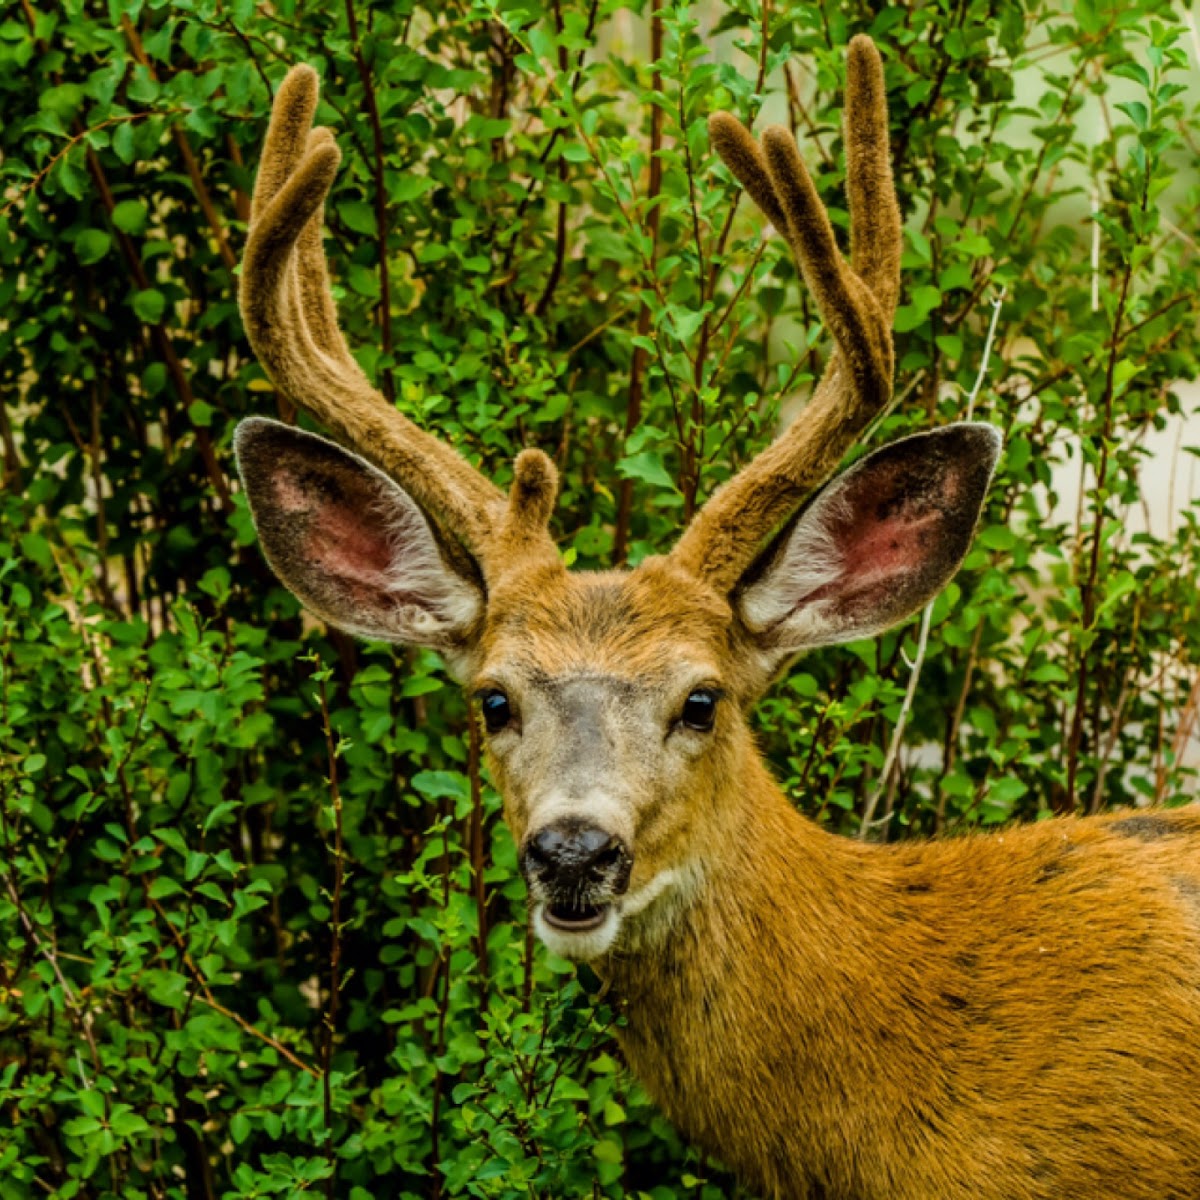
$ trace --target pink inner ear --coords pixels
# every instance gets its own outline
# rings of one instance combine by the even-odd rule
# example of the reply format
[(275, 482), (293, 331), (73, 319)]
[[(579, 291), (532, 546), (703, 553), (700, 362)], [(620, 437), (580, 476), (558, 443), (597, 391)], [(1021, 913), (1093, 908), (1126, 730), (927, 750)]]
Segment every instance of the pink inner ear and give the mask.
[(361, 583), (372, 583), (377, 587), (382, 587), (392, 561), (391, 550), (383, 530), (366, 526), (361, 515), (330, 505), (322, 509), (308, 531), (305, 549), (315, 563), (328, 574)]
[(339, 504), (325, 502), (312, 512), (304, 543), (304, 552), (311, 562), (324, 572), (345, 582), (366, 585), (377, 592), (385, 586), (393, 558), (392, 549), (383, 526), (372, 520), (369, 513), (355, 512)]
[(310, 498), (298, 480), (288, 470), (280, 470), (271, 481), (278, 507), (284, 512), (291, 514), (308, 511), (311, 503)]
[(946, 508), (953, 506), (961, 490), (961, 473), (950, 470), (918, 487), (895, 468), (885, 472), (876, 471), (847, 491), (831, 520), (829, 532), (844, 566), (837, 579), (822, 586), (805, 599), (818, 599), (832, 595), (849, 596), (883, 586), (904, 577), (920, 574), (937, 553)]
[(910, 505), (882, 520), (860, 513), (852, 525), (839, 531), (838, 539), (844, 556), (845, 568), (841, 579), (829, 587), (843, 591), (847, 584), (854, 590), (865, 588), (900, 574), (918, 571), (930, 554), (929, 535), (938, 524), (940, 515), (937, 509), (914, 510)]
[[(371, 497), (357, 480), (342, 478), (333, 494), (285, 468), (277, 471), (272, 481), (275, 501), (282, 512), (299, 518), (303, 531), (300, 551), (308, 562), (344, 585), (360, 585), (354, 589), (364, 600), (369, 592), (379, 592), (386, 586), (388, 573), (393, 561), (393, 551), (385, 525), (375, 514)], [(348, 485), (349, 495), (341, 490)]]

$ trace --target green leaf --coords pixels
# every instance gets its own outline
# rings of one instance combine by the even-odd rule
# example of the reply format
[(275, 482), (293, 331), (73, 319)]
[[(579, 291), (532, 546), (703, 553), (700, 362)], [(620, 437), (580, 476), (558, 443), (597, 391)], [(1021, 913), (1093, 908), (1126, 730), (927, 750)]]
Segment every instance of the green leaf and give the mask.
[(928, 313), (915, 306), (902, 306), (897, 309), (893, 325), (895, 332), (900, 333), (907, 333), (919, 327), (925, 323), (928, 317)]
[(72, 119), (86, 99), (84, 89), (76, 82), (67, 82), (55, 86), (45, 87), (41, 92), (39, 103), (42, 108), (53, 113), (65, 124)]
[(215, 413), (214, 407), (203, 401), (197, 400), (189, 404), (188, 413), (189, 417), (193, 424), (199, 427), (210, 427)]
[(152, 899), (158, 900), (183, 891), (181, 885), (174, 880), (166, 876), (158, 876), (151, 883), (147, 890), (147, 895)]
[(340, 203), (337, 207), (338, 214), (342, 221), (354, 232), (374, 237), (377, 231), (376, 226), (375, 213), (373, 207), (365, 202), (357, 200), (351, 200)]
[(397, 180), (390, 190), (390, 199), (395, 203), (404, 203), (417, 199), (432, 189), (436, 184), (428, 176), (410, 173), (402, 176)]
[(926, 314), (939, 307), (942, 301), (942, 293), (937, 287), (930, 285), (922, 285), (913, 289), (911, 296), (912, 305), (918, 310)]
[(703, 322), (705, 315), (705, 310), (689, 311), (673, 307), (670, 311), (676, 335), (681, 342), (687, 343), (695, 334)]
[(444, 685), (442, 680), (432, 676), (416, 676), (405, 680), (400, 689), (400, 695), (405, 698), (431, 694), (442, 690)]
[(44, 569), (52, 569), (55, 564), (54, 555), (47, 540), (40, 534), (31, 532), (22, 534), (19, 542), (22, 553), (32, 562)]
[(148, 1122), (141, 1116), (135, 1112), (130, 1111), (118, 1112), (114, 1111), (110, 1124), (114, 1132), (119, 1136), (127, 1138), (139, 1133), (147, 1132), (150, 1128)]
[(141, 320), (147, 324), (156, 325), (162, 321), (165, 309), (165, 298), (161, 292), (153, 288), (149, 288), (134, 293), (132, 300), (132, 306), (134, 311)]
[(966, 233), (957, 239), (950, 248), (954, 252), (973, 258), (979, 258), (989, 256), (992, 252), (991, 242), (987, 235), (980, 232)]
[(147, 207), (141, 200), (123, 200), (115, 206), (111, 214), (111, 218), (115, 227), (123, 232), (135, 235), (141, 233), (147, 223)]
[(600, 1138), (593, 1147), (593, 1153), (598, 1162), (605, 1163), (620, 1164), (623, 1160), (623, 1154), (620, 1142), (612, 1138)]
[(1009, 527), (998, 525), (986, 527), (978, 532), (976, 540), (978, 544), (988, 549), (1000, 551), (1011, 550), (1016, 544), (1017, 539), (1015, 534)]
[(675, 490), (675, 483), (665, 468), (660, 454), (653, 450), (646, 450), (636, 454), (624, 457), (617, 462), (616, 467), (618, 474), (624, 478), (641, 480), (656, 487)]
[(132, 163), (137, 154), (133, 124), (128, 122), (118, 126), (112, 137), (112, 148), (119, 160), (126, 165)]
[(469, 797), (470, 791), (469, 781), (459, 773), (442, 770), (424, 770), (413, 776), (411, 782), (413, 788), (428, 799), (452, 798), (457, 799)]
[(95, 1133), (101, 1128), (101, 1122), (95, 1118), (80, 1116), (66, 1121), (62, 1127), (64, 1133), (69, 1136), (76, 1137), (86, 1137)]
[(1026, 678), (1033, 683), (1042, 683), (1046, 682), (1061, 683), (1069, 683), (1070, 677), (1062, 667), (1053, 663), (1044, 663), (1027, 673)]
[(1149, 112), (1145, 104), (1139, 101), (1125, 101), (1116, 103), (1114, 107), (1123, 112), (1128, 116), (1138, 130), (1144, 130), (1148, 127), (1150, 119)]
[(105, 231), (92, 228), (83, 230), (75, 236), (74, 243), (75, 252), (80, 262), (85, 265), (95, 264), (107, 254), (112, 242), (111, 235)]

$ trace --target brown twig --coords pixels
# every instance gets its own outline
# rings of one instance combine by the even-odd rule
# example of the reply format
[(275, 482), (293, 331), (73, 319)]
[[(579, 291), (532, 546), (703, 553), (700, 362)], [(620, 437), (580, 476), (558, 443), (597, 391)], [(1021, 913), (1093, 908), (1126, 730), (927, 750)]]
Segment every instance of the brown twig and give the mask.
[(330, 1169), (326, 1182), (326, 1194), (332, 1200), (336, 1187), (336, 1148), (334, 1142), (332, 1080), (334, 1042), (336, 1033), (341, 983), (341, 910), (344, 879), (344, 846), (343, 809), (337, 770), (338, 748), (330, 721), (327, 690), (327, 672), (322, 669), (316, 675), (324, 741), (326, 749), (328, 778), (333, 816), (333, 836), (334, 879), (331, 900), (329, 968), (329, 998), (323, 1019), (322, 1068), (323, 1107), (326, 1138), (326, 1155)]
[[(659, 105), (653, 105), (651, 115), (647, 226), (651, 241), (649, 272), (653, 275), (653, 264), (657, 256), (660, 217), (658, 199), (661, 190), (662, 176), (661, 158), (663, 110)], [(641, 422), (644, 392), (644, 375), (649, 357), (643, 345), (636, 345), (633, 352), (623, 437), (628, 440)], [(634, 482), (632, 478), (622, 478), (618, 490), (618, 499), (613, 548), (613, 561), (618, 565), (624, 562), (628, 554)], [(652, 75), (651, 88), (657, 94), (662, 92), (662, 76), (657, 66), (662, 56), (663, 44), (662, 0), (651, 0), (651, 57), (656, 66)], [(642, 304), (636, 329), (640, 340), (649, 334), (651, 316), (649, 306)]]
[(30, 193), (36, 190), (57, 164), (94, 133), (117, 124), (133, 123), (150, 117), (164, 115), (158, 112), (140, 112), (106, 118), (95, 125), (81, 130), (70, 136), (64, 147), (51, 157), (45, 166), (20, 187), (0, 209), (0, 216), (5, 216)]
[[(237, 260), (230, 246), (222, 223), (186, 133), (178, 123), (171, 123), (171, 132), (206, 220), (213, 234), (221, 258), (231, 273), (236, 270)], [(127, 14), (122, 14), (120, 21), (134, 59), (147, 70), (152, 79), (157, 77), (153, 65), (145, 51), (137, 29)]]
[(477, 954), (480, 976), (480, 997), (481, 1011), (487, 1011), (489, 976), (487, 947), (488, 927), (485, 885), (484, 816), (481, 775), (481, 740), (477, 722), (473, 712), (468, 715), (468, 771), (472, 801), (469, 825), (469, 848), (477, 922)]
[[(558, 284), (564, 266), (566, 253), (568, 201), (564, 198), (557, 203), (554, 260), (541, 294), (533, 309), (534, 315), (541, 318), (547, 310)], [(560, 0), (554, 0), (553, 9), (556, 31), (561, 39), (564, 30)], [(567, 160), (560, 155), (556, 166), (558, 179), (565, 186), (568, 177)], [(558, 59), (560, 71), (565, 74), (568, 66), (567, 47), (560, 42), (558, 46)], [(515, 246), (515, 237), (511, 245)]]
[(344, 0), (354, 62), (364, 90), (364, 101), (372, 134), (373, 152), (370, 162), (373, 180), (378, 264), (380, 285), (380, 298), (377, 310), (377, 319), (380, 327), (384, 364), (380, 378), (380, 387), (387, 399), (392, 402), (396, 396), (392, 367), (393, 342), (391, 327), (391, 307), (388, 250), (389, 211), (384, 170), (385, 144), (371, 69), (363, 55), (353, 0)]
[(985, 621), (981, 616), (977, 622), (968, 651), (961, 688), (953, 712), (948, 721), (943, 747), (943, 760), (936, 784), (937, 802), (935, 817), (935, 830), (939, 835), (944, 828), (946, 799), (944, 783), (956, 760), (958, 745), (958, 732), (961, 727), (978, 657)]
[[(1100, 450), (1096, 473), (1096, 493), (1095, 516), (1086, 578), (1081, 587), (1081, 628), (1084, 638), (1081, 648), (1076, 691), (1067, 744), (1067, 774), (1066, 787), (1058, 806), (1063, 813), (1074, 812), (1079, 753), (1083, 727), (1084, 705), (1091, 667), (1088, 640), (1093, 631), (1096, 611), (1096, 593), (1104, 523), (1107, 515), (1107, 472), (1109, 460), (1118, 345), (1132, 281), (1133, 257), (1127, 254), (1113, 324), (1113, 346), (1108, 357), (1101, 408)], [(1145, 214), (1149, 197), (1150, 171), (1148, 166), (1143, 181), (1140, 209)]]
[[(158, 321), (147, 326), (156, 349), (166, 368), (181, 406), (186, 413), (195, 400), (188, 376), (176, 351), (165, 323)], [(224, 474), (217, 461), (208, 430), (198, 425), (194, 431), (197, 445), (220, 510), (225, 513), (230, 507), (230, 496)], [(117, 229), (116, 238), (138, 290), (150, 289), (151, 284), (137, 249), (128, 235)], [(115, 199), (98, 155), (88, 146), (87, 151), (87, 165), (104, 208), (110, 219), (115, 207)]]

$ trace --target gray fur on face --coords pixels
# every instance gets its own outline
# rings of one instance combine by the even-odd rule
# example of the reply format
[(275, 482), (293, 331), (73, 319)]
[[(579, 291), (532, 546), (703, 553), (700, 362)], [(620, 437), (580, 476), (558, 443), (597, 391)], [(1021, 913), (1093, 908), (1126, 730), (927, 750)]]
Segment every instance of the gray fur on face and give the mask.
[(678, 728), (678, 711), (690, 688), (685, 667), (680, 686), (670, 690), (602, 674), (574, 673), (556, 678), (534, 676), (521, 682), (511, 681), (508, 690), (519, 728), (492, 737), (492, 748), (504, 775), (506, 796), (528, 836), (556, 820), (577, 819), (599, 826), (634, 847), (673, 803), (683, 803), (678, 793), (689, 764), (703, 749), (710, 735)]

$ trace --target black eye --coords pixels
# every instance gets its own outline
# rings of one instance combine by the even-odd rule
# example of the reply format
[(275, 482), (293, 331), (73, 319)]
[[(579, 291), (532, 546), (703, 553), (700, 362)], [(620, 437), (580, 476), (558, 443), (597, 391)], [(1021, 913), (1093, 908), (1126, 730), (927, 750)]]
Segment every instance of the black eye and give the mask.
[(690, 694), (685, 702), (681, 716), (682, 724), (689, 728), (701, 732), (711, 731), (715, 718), (718, 696), (713, 691), (706, 689), (697, 689)]
[(485, 725), (489, 733), (497, 733), (503, 730), (510, 722), (512, 714), (508, 698), (503, 692), (495, 689), (490, 689), (481, 694), (480, 699)]

